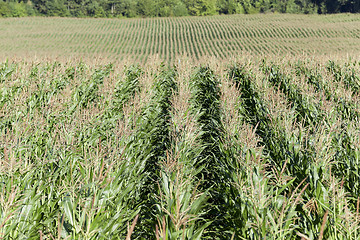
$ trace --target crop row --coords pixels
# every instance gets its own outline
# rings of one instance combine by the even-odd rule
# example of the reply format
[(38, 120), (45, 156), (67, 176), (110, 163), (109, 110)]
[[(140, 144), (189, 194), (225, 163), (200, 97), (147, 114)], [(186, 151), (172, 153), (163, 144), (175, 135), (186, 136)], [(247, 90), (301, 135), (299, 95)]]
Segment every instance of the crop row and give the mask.
[[(346, 19), (342, 22), (337, 22), (338, 16), (313, 16), (309, 18), (305, 16), (283, 15), (271, 15), (258, 17), (238, 15), (231, 16), (195, 17), (144, 19), (64, 19), (38, 18), (4, 19), (0, 20), (7, 27), (0, 30), (0, 47), (2, 55), (10, 57), (28, 55), (44, 56), (89, 57), (105, 57), (113, 60), (130, 58), (134, 60), (145, 62), (155, 56), (165, 61), (175, 62), (178, 57), (188, 56), (197, 60), (212, 56), (223, 59), (246, 53), (257, 55), (273, 54), (288, 55), (315, 53), (320, 55), (327, 54), (341, 55), (345, 52), (352, 52), (355, 56), (359, 42), (359, 32), (358, 25), (351, 21), (359, 21), (352, 16), (341, 16)], [(350, 22), (345, 22), (347, 17)]]
[[(250, 239), (321, 239), (357, 239), (359, 235), (359, 147), (357, 75), (356, 62), (346, 64), (331, 62), (314, 66), (306, 62), (276, 63), (264, 60), (250, 64), (214, 65), (194, 67), (187, 62), (171, 67), (160, 65), (116, 67), (112, 64), (92, 66), (80, 62), (64, 64), (53, 62), (38, 64), (5, 62), (0, 65), (0, 204), (0, 237), (7, 239), (41, 238), (104, 239), (211, 239), (217, 238)], [(344, 100), (351, 107), (343, 108)]]

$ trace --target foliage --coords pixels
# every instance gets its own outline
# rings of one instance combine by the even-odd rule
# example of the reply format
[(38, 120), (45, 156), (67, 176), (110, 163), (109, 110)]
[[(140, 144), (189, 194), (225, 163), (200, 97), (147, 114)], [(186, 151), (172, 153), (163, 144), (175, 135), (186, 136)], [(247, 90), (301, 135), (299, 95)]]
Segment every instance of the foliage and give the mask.
[[(6, 239), (211, 239), (358, 239), (360, 235), (359, 194), (360, 133), (359, 129), (357, 83), (358, 64), (354, 62), (329, 62), (312, 65), (308, 62), (276, 63), (264, 60), (247, 64), (234, 64), (229, 68), (217, 63), (217, 71), (208, 66), (193, 67), (190, 63), (171, 68), (155, 65), (125, 67), (124, 71), (114, 64), (92, 66), (82, 62), (74, 63), (45, 62), (35, 63), (6, 61), (0, 64), (0, 237)], [(339, 106), (345, 102), (352, 105), (350, 110)], [(321, 104), (314, 104), (318, 99)]]
[(133, 17), (138, 16), (155, 17), (184, 16), (189, 15), (196, 16), (220, 14), (249, 13), (267, 12), (296, 13), (328, 13), (351, 12), (355, 13), (360, 11), (360, 9), (358, 1), (346, 0), (339, 0), (335, 1), (325, 0), (236, 0), (162, 0), (160, 1), (150, 0), (53, 0), (48, 1), (42, 0), (29, 0), (27, 3), (20, 1), (4, 1), (0, 2), (0, 16), (7, 17), (17, 17), (37, 15), (48, 16), (59, 16), (64, 17), (68, 16), (79, 17)]

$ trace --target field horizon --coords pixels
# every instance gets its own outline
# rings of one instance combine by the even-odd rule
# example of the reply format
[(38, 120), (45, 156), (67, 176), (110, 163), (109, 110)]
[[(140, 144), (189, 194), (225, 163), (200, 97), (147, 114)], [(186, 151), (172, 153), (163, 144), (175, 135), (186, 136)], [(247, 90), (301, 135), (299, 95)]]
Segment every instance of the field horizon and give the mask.
[(80, 58), (84, 59), (103, 58), (109, 61), (127, 60), (143, 63), (153, 58), (158, 58), (169, 63), (174, 63), (178, 58), (187, 57), (197, 61), (205, 60), (212, 56), (218, 59), (228, 59), (242, 55), (251, 56), (272, 56), (277, 57), (302, 55), (307, 56), (330, 57), (357, 57), (360, 53), (360, 14), (308, 15), (286, 14), (256, 14), (252, 15), (225, 15), (198, 17), (110, 19), (40, 17), (12, 18), (0, 19), (0, 53), (1, 59), (12, 58), (25, 59), (48, 58)]

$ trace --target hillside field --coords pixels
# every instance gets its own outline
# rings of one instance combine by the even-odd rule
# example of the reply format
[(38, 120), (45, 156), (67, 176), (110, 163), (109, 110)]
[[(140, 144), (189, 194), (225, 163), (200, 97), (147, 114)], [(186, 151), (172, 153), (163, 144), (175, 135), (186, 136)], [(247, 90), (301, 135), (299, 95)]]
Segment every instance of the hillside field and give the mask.
[(360, 58), (360, 15), (275, 15), (259, 15), (142, 19), (91, 19), (35, 18), (0, 19), (0, 163), (0, 239), (18, 240), (27, 239), (163, 239), (209, 239), (292, 240), (360, 239)]
[(247, 54), (260, 56), (277, 55), (292, 55), (347, 56), (360, 56), (360, 14), (350, 15), (345, 14), (335, 15), (320, 15), (258, 14), (256, 15), (240, 15), (201, 17), (162, 18), (138, 19), (95, 19), (87, 18), (83, 19), (61, 18), (14, 18), (0, 19), (0, 54), (2, 58), (24, 57), (29, 58), (40, 57), (57, 57), (61, 56), (65, 58), (73, 57), (90, 58), (99, 57), (111, 60), (131, 60), (144, 63), (156, 56), (167, 62), (175, 62), (177, 57), (187, 56), (196, 59), (205, 59), (211, 56), (221, 59)]

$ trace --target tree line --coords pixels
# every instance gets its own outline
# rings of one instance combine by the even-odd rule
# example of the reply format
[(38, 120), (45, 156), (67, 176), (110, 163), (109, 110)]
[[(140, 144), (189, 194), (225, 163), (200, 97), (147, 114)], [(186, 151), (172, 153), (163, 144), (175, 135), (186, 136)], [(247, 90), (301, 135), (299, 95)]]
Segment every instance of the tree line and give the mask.
[(285, 13), (304, 13), (306, 14), (317, 13), (321, 14), (347, 12), (356, 13), (360, 12), (360, 0), (4, 0), (0, 1), (0, 17), (44, 16), (79, 17), (154, 17), (187, 16), (198, 16), (222, 14), (244, 14), (274, 12)]

